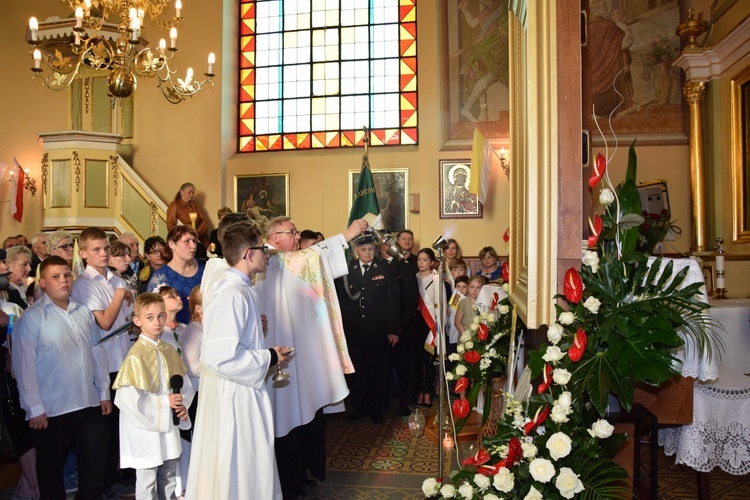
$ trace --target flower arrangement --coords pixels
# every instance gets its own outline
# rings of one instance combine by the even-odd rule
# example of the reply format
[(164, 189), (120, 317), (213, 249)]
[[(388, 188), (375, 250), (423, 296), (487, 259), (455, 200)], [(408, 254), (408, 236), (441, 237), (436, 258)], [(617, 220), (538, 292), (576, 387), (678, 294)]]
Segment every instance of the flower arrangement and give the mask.
[(656, 385), (679, 374), (679, 366), (671, 352), (675, 348), (691, 342), (701, 353), (711, 351), (711, 336), (701, 312), (709, 307), (698, 298), (700, 283), (684, 284), (687, 268), (674, 274), (672, 261), (651, 258), (637, 247), (639, 227), (644, 223), (636, 182), (636, 156), (633, 142), (630, 149), (626, 181), (614, 188), (607, 173), (607, 158), (598, 154), (589, 183), (593, 190), (604, 179), (602, 201), (604, 212), (590, 220), (591, 232), (579, 271), (572, 267), (565, 273), (562, 294), (558, 295), (557, 321), (548, 326), (547, 343), (529, 354), (529, 368), (533, 377), (542, 377), (529, 398), (520, 402), (507, 393), (507, 413), (498, 423), (496, 435), (483, 439), (479, 452), (462, 460), (463, 470), (451, 472), (451, 483), (428, 478), (421, 489), (427, 497), (460, 498), (506, 498), (530, 500), (545, 498), (573, 498), (578, 495), (594, 498), (608, 498), (632, 494), (618, 482), (627, 477), (626, 472), (610, 458), (626, 436), (613, 433), (613, 427), (605, 418), (611, 392), (628, 412), (632, 406), (634, 381), (641, 381)]
[(663, 209), (658, 213), (650, 213), (647, 211), (641, 211), (644, 221), (639, 227), (637, 250), (647, 253), (651, 253), (656, 245), (665, 239), (666, 235), (670, 230), (676, 234), (681, 234), (681, 229), (673, 223), (675, 222), (670, 219), (669, 210)]
[[(467, 420), (471, 408), (476, 405), (479, 394), (484, 390), (488, 395), (492, 377), (505, 375), (508, 360), (511, 328), (513, 324), (510, 301), (507, 296), (501, 299), (496, 292), (488, 312), (477, 312), (470, 327), (459, 339), (456, 353), (450, 355), (449, 360), (455, 363), (454, 369), (446, 374), (446, 380), (454, 382), (453, 390), (461, 396), (452, 403), (452, 411), (455, 418), (456, 433), (460, 431)], [(507, 294), (508, 262), (502, 266), (503, 283), (502, 288)], [(491, 398), (487, 397), (484, 402), (483, 424), (490, 412)]]
[(679, 52), (679, 48), (673, 44), (667, 36), (661, 36), (659, 40), (653, 40), (648, 48), (641, 57), (644, 67), (644, 73), (642, 77), (643, 81), (649, 81), (653, 72), (657, 65), (664, 63), (671, 63)]

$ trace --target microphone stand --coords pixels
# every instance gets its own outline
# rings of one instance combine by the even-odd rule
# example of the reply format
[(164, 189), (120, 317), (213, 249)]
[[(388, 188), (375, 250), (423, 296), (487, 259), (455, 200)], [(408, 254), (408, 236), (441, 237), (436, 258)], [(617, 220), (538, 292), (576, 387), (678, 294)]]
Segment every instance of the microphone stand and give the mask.
[(443, 478), (443, 458), (444, 451), (442, 442), (443, 438), (444, 407), (447, 389), (444, 383), (445, 359), (446, 346), (445, 341), (445, 336), (443, 331), (444, 309), (443, 258), (444, 260), (443, 250), (446, 244), (438, 244), (438, 241), (443, 240), (441, 235), (433, 246), (438, 252), (437, 260), (439, 264), (437, 272), (438, 280), (438, 284), (436, 296), (436, 337), (438, 377), (439, 396), (437, 431), (438, 459), (438, 472), (437, 476), (441, 482)]

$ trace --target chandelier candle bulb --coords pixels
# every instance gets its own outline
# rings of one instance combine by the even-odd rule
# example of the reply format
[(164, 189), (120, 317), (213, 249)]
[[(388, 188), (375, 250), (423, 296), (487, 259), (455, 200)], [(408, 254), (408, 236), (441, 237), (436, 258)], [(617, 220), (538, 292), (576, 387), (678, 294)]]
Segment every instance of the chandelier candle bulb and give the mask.
[(501, 147), (500, 154), (499, 156), (501, 160), (506, 158), (506, 151), (504, 147)]
[(40, 69), (41, 57), (41, 53), (39, 49), (34, 49), (33, 54), (34, 64), (34, 68), (36, 69)]
[(166, 43), (165, 39), (161, 38), (159, 42), (159, 51), (160, 51), (162, 55), (164, 55), (166, 48)]
[(214, 53), (209, 53), (208, 58), (208, 74), (211, 75), (214, 73), (215, 55)]
[(90, 13), (89, 12), (91, 8), (92, 4), (91, 0), (85, 0), (84, 3), (84, 5), (86, 13)]
[(140, 21), (137, 17), (131, 20), (131, 26), (132, 31), (131, 36), (131, 40), (133, 41), (137, 41), (139, 36), (140, 26), (141, 26)]
[(137, 17), (141, 26), (143, 26), (144, 23), (145, 13), (144, 9), (140, 8), (138, 9), (137, 10)]
[(31, 40), (35, 42), (36, 41), (38, 41), (38, 22), (36, 18), (37, 17), (31, 17), (29, 21), (29, 27), (31, 34)]
[(175, 49), (176, 49), (177, 31), (178, 30), (174, 27), (173, 26), (170, 30), (170, 48)]
[(135, 7), (131, 7), (130, 9), (129, 7), (129, 18), (131, 21), (131, 27), (132, 25), (132, 20), (137, 17), (137, 10)]
[(83, 14), (83, 9), (81, 7), (77, 7), (75, 10), (76, 25), (74, 26), (77, 28), (82, 28), (82, 24), (84, 13)]
[(175, 8), (176, 18), (181, 18), (182, 3), (181, 0), (176, 0), (175, 3)]

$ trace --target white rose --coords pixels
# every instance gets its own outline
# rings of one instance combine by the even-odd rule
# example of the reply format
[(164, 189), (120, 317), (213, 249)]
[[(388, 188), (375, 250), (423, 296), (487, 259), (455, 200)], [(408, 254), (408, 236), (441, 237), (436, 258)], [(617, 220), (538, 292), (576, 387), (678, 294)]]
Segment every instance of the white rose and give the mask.
[(486, 320), (488, 316), (488, 312), (484, 311), (481, 311), (479, 315), (480, 321), (484, 321)]
[(534, 480), (544, 483), (549, 482), (555, 474), (555, 469), (553, 464), (549, 460), (541, 458), (536, 458), (529, 464), (529, 471)]
[(601, 302), (593, 296), (589, 296), (584, 302), (583, 306), (593, 314), (598, 314)]
[(593, 427), (587, 431), (592, 437), (596, 437), (602, 439), (608, 438), (612, 435), (614, 428), (607, 420), (600, 419), (591, 426)]
[(615, 199), (614, 192), (610, 189), (605, 187), (600, 190), (599, 196), (599, 203), (606, 207), (611, 204)]
[(580, 480), (578, 475), (571, 469), (566, 467), (562, 467), (556, 480), (555, 485), (560, 492), (560, 493), (564, 498), (569, 499), (573, 498), (575, 494), (579, 493), (584, 490), (584, 487)]
[(485, 495), (482, 500), (502, 500), (501, 498), (491, 493)]
[(461, 376), (465, 375), (467, 369), (465, 365), (460, 364), (458, 365), (457, 365), (455, 369), (456, 375)]
[(564, 331), (562, 327), (559, 323), (554, 323), (549, 326), (547, 334), (548, 339), (551, 343), (556, 345), (562, 339), (562, 335)]
[(572, 395), (569, 391), (565, 391), (560, 394), (560, 395), (557, 400), (557, 404), (558, 404), (566, 408), (566, 409), (570, 409), (570, 408), (572, 404)]
[(597, 273), (600, 260), (596, 251), (585, 251), (584, 255), (582, 259), (583, 264), (589, 266), (593, 273)]
[(444, 498), (452, 498), (456, 495), (456, 491), (455, 487), (451, 484), (444, 484), (440, 490), (440, 495)]
[(504, 305), (500, 305), (498, 309), (499, 313), (503, 315), (508, 314), (508, 313), (510, 309), (508, 305), (502, 304)]
[(447, 372), (446, 375), (445, 374), (447, 380), (454, 380), (454, 374), (451, 372)]
[(501, 287), (502, 290), (506, 293), (510, 292), (509, 291), (509, 285), (508, 283), (504, 283)]
[(523, 457), (528, 459), (536, 456), (538, 449), (536, 445), (532, 443), (528, 443), (524, 442), (522, 445)]
[(563, 407), (555, 403), (551, 412), (550, 417), (554, 422), (559, 423), (567, 423), (569, 420), (568, 415), (569, 413), (568, 408)]
[(551, 435), (546, 444), (547, 449), (550, 451), (550, 455), (554, 460), (558, 460), (569, 455), (572, 449), (572, 440), (565, 434), (561, 432), (554, 433), (556, 434)]
[(494, 488), (501, 492), (508, 493), (513, 489), (514, 485), (514, 474), (510, 472), (506, 467), (501, 467), (498, 472), (493, 479), (493, 484)]
[(470, 483), (466, 482), (459, 487), (458, 491), (461, 496), (465, 499), (472, 499), (474, 495), (474, 491), (472, 486)]
[(474, 341), (468, 340), (464, 345), (466, 349), (472, 349), (474, 345), (473, 342)]
[(543, 500), (543, 497), (541, 493), (533, 486), (532, 486), (529, 492), (524, 498), (523, 500)]
[(423, 494), (427, 497), (433, 497), (438, 495), (440, 491), (440, 486), (435, 478), (428, 478), (423, 482), (422, 487)]
[(567, 370), (563, 368), (557, 368), (553, 370), (553, 379), (556, 384), (565, 386), (569, 381), (571, 377), (571, 373)]
[(451, 361), (456, 362), (460, 360), (462, 358), (456, 353), (451, 353), (448, 358)]
[(478, 329), (479, 322), (476, 323), (472, 323), (470, 326), (469, 330), (472, 332), (476, 332)]
[(476, 474), (474, 477), (474, 482), (481, 492), (482, 491), (483, 491), (490, 487), (491, 482), (489, 478), (481, 474)]
[(465, 331), (461, 336), (459, 340), (462, 343), (472, 339), (472, 337), (470, 332), (469, 331)]
[(458, 354), (462, 354), (465, 352), (465, 348), (463, 344), (458, 344), (457, 347), (457, 352)]
[(559, 316), (558, 320), (560, 324), (565, 325), (571, 325), (575, 320), (575, 315), (571, 312), (565, 311), (567, 312), (562, 312)]
[(472, 325), (478, 325), (480, 322), (480, 317), (479, 315), (475, 315), (472, 321)]
[(551, 363), (556, 363), (564, 357), (566, 353), (561, 351), (560, 347), (554, 346), (548, 346), (544, 355), (543, 354), (543, 358), (546, 362)]

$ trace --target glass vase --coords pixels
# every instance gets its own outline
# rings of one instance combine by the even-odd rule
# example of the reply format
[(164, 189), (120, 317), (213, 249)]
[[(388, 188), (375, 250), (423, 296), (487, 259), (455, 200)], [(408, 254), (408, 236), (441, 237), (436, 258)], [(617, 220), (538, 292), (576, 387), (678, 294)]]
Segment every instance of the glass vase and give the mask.
[(408, 418), (409, 429), (412, 436), (415, 437), (420, 437), (423, 435), (425, 427), (425, 419), (424, 410), (421, 406), (413, 405), (409, 407), (411, 412)]

